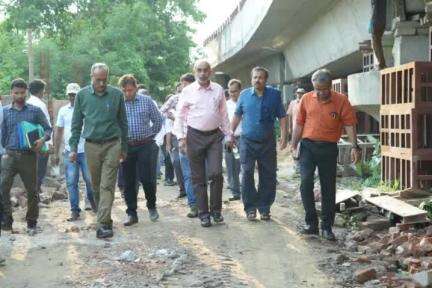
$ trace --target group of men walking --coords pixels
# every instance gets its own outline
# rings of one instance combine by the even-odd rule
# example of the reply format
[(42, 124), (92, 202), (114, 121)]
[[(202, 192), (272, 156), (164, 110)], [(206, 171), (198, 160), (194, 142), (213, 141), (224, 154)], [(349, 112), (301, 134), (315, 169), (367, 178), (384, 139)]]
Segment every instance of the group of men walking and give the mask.
[[(354, 161), (359, 160), (355, 129), (356, 119), (347, 97), (330, 90), (332, 77), (327, 70), (319, 70), (311, 77), (315, 90), (304, 95), (304, 91), (298, 90), (298, 99), (288, 108), (288, 119), (282, 100), (280, 91), (267, 85), (270, 72), (259, 66), (251, 71), (251, 87), (243, 90), (240, 80), (232, 79), (228, 84), (229, 101), (225, 97), (225, 90), (211, 79), (212, 69), (209, 63), (201, 60), (194, 64), (194, 73), (181, 76), (176, 94), (170, 97), (159, 110), (150, 96), (141, 93), (136, 79), (131, 73), (121, 77), (117, 88), (109, 85), (109, 67), (101, 62), (91, 67), (91, 84), (81, 89), (78, 84), (70, 83), (66, 90), (70, 103), (60, 109), (56, 122), (55, 155), (60, 154), (60, 145), (64, 142), (64, 161), (67, 187), (71, 206), (71, 217), (67, 220), (74, 221), (80, 218), (78, 178), (80, 170), (85, 181), (89, 207), (97, 213), (97, 238), (113, 237), (113, 230), (111, 214), (118, 171), (121, 166), (120, 180), (123, 184), (127, 218), (123, 225), (130, 226), (138, 223), (137, 198), (139, 183), (143, 186), (150, 219), (155, 222), (159, 216), (156, 206), (157, 172), (159, 148), (155, 139), (162, 129), (167, 151), (171, 156), (181, 196), (186, 195), (190, 209), (188, 217), (198, 217), (203, 228), (223, 222), (222, 207), (223, 175), (222, 162), (225, 154), (229, 187), (232, 192), (231, 201), (242, 200), (248, 221), (256, 221), (258, 212), (262, 221), (271, 220), (271, 207), (276, 197), (277, 145), (275, 121), (279, 121), (280, 127), (279, 150), (287, 147), (288, 131), (292, 131), (292, 149), (298, 154), (301, 179), (301, 194), (306, 213), (306, 226), (300, 231), (304, 234), (317, 234), (319, 224), (313, 196), (314, 173), (317, 166), (321, 183), (323, 207), (321, 228), (323, 237), (329, 240), (335, 239), (332, 229), (335, 209), (337, 144), (344, 126), (353, 144), (352, 156)], [(6, 150), (2, 158), (0, 212), (3, 230), (11, 230), (13, 221), (10, 200), (10, 191), (15, 174), (21, 174), (28, 196), (27, 228), (35, 233), (38, 216), (38, 194), (42, 176), (37, 176), (46, 166), (45, 155), (40, 152), (44, 144), (51, 139), (52, 128), (43, 110), (26, 100), (27, 84), (20, 78), (11, 83), (12, 104), (3, 108), (2, 134), (1, 143)], [(44, 134), (30, 148), (19, 146), (18, 126), (23, 120), (43, 127)], [(258, 169), (258, 185), (255, 184), (255, 165)], [(53, 159), (58, 163), (58, 156)]]

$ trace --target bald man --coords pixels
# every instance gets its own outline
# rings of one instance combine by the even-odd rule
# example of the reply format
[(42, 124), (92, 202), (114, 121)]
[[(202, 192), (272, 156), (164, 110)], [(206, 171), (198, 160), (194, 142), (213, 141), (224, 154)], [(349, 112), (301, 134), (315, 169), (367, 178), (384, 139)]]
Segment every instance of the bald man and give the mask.
[[(225, 135), (229, 147), (232, 146), (232, 133), (230, 128), (224, 90), (219, 84), (210, 81), (212, 70), (210, 64), (206, 61), (201, 60), (196, 62), (194, 68), (196, 81), (183, 89), (179, 99), (174, 126), (174, 134), (178, 137), (180, 150), (187, 153), (190, 163), (193, 187), (197, 197), (198, 207), (198, 214), (202, 227), (208, 227), (212, 225), (210, 215), (215, 223), (220, 223), (224, 220), (221, 213), (222, 205), (222, 190), (223, 186), (222, 165), (223, 140)], [(207, 177), (210, 183), (210, 210), (209, 208), (207, 190)]]

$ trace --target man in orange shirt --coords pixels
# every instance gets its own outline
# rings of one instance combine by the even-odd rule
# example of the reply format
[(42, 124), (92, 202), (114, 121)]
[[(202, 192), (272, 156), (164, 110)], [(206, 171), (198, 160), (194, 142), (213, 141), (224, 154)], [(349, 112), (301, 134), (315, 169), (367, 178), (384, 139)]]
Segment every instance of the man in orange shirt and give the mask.
[(318, 166), (321, 187), (322, 203), (322, 213), (321, 234), (323, 238), (332, 241), (336, 240), (335, 236), (332, 231), (335, 215), (336, 173), (338, 149), (337, 144), (344, 128), (353, 146), (351, 152), (352, 161), (356, 163), (360, 156), (360, 150), (357, 143), (355, 114), (346, 96), (331, 90), (331, 75), (328, 70), (324, 69), (315, 72), (312, 76), (313, 91), (306, 94), (301, 99), (299, 112), (293, 135), (292, 148), (295, 152), (301, 138), (300, 151), (301, 196), (305, 211), (305, 220), (306, 224), (300, 233), (311, 235), (318, 234), (318, 219), (315, 207), (313, 188), (314, 184), (314, 171)]

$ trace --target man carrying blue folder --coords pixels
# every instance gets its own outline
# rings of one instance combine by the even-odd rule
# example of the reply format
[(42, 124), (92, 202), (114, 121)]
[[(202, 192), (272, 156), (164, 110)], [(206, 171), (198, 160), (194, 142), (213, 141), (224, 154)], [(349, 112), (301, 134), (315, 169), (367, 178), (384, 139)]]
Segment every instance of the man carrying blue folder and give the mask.
[[(2, 133), (1, 142), (6, 151), (2, 157), (1, 170), (1, 183), (3, 206), (3, 217), (1, 225), (3, 230), (12, 230), (12, 225), (13, 221), (10, 197), (10, 192), (15, 175), (19, 174), (24, 184), (27, 194), (27, 212), (26, 216), (28, 232), (31, 236), (35, 234), (37, 221), (39, 215), (37, 187), (37, 154), (50, 138), (52, 130), (45, 116), (40, 108), (26, 103), (27, 87), (27, 83), (22, 79), (14, 79), (11, 84), (11, 94), (13, 103), (3, 108), (4, 119), (1, 127)], [(43, 136), (31, 143), (31, 147), (26, 147), (20, 139), (21, 125), (26, 122), (35, 125), (40, 125), (44, 131)], [(30, 135), (24, 135), (28, 139)]]

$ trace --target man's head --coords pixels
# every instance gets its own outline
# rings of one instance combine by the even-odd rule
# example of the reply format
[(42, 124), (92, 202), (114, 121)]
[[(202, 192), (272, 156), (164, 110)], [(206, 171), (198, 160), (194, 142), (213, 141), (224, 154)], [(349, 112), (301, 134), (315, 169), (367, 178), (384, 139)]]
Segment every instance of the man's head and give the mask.
[(297, 99), (301, 99), (304, 94), (306, 93), (305, 89), (301, 88), (298, 88), (296, 91), (296, 97)]
[(186, 87), (194, 82), (195, 82), (195, 77), (194, 75), (190, 73), (186, 73), (180, 77), (180, 81), (182, 89)]
[(200, 60), (196, 62), (194, 66), (195, 76), (198, 81), (199, 84), (202, 85), (208, 84), (210, 77), (212, 73), (211, 65), (206, 61), (204, 60)]
[(118, 82), (119, 87), (121, 88), (127, 100), (133, 100), (138, 91), (137, 82), (136, 78), (131, 74), (126, 74), (121, 77)]
[(236, 102), (240, 96), (241, 88), (242, 85), (240, 80), (236, 79), (231, 79), (228, 83), (228, 92), (231, 99)]
[(10, 93), (12, 97), (14, 103), (21, 105), (23, 105), (25, 102), (26, 97), (27, 93), (27, 84), (24, 79), (18, 78), (14, 79), (11, 83), (11, 89)]
[(94, 90), (98, 93), (102, 93), (105, 92), (108, 83), (109, 71), (109, 67), (104, 63), (96, 63), (92, 65), (91, 70), (91, 78)]
[(66, 88), (66, 93), (72, 106), (74, 106), (74, 104), (75, 98), (77, 94), (81, 88), (80, 88), (79, 84), (75, 83), (69, 83)]
[(252, 69), (251, 74), (251, 83), (254, 88), (259, 91), (263, 91), (266, 85), (269, 75), (269, 74), (268, 70), (262, 67), (256, 67)]
[(29, 83), (29, 87), (28, 87), (30, 94), (39, 98), (42, 98), (44, 93), (46, 84), (43, 80), (39, 79), (35, 79)]
[(177, 83), (175, 90), (176, 95), (177, 94), (180, 94), (182, 91), (183, 87), (182, 83), (178, 82), (180, 83)]
[(149, 94), (147, 89), (145, 85), (143, 84), (138, 84), (137, 87), (138, 92), (136, 93), (143, 95), (147, 95)]
[(331, 73), (329, 70), (325, 69), (320, 69), (313, 73), (311, 80), (314, 87), (314, 89), (318, 97), (322, 100), (326, 100), (330, 98), (331, 94), (331, 90), (332, 80)]

